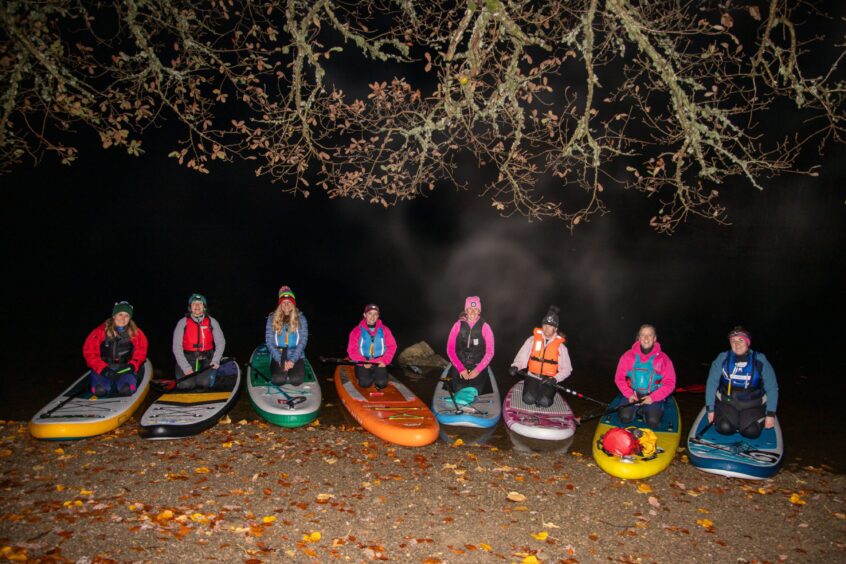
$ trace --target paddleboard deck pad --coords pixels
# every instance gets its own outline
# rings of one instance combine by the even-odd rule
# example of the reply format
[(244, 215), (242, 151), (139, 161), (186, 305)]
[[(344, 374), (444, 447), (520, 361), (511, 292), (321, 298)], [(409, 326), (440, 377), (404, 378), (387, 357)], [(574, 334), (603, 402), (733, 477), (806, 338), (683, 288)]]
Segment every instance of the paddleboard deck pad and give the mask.
[(92, 394), (89, 379), (90, 370), (86, 372), (69, 387), (35, 414), (29, 424), (29, 430), (34, 438), (50, 440), (76, 440), (98, 435), (111, 431), (125, 422), (143, 402), (148, 392), (153, 373), (153, 366), (148, 358), (139, 371), (139, 381), (135, 392), (129, 396), (111, 396), (99, 397)]
[(575, 417), (570, 407), (560, 395), (556, 392), (552, 405), (546, 408), (524, 403), (522, 397), (524, 384), (522, 380), (512, 386), (505, 398), (503, 409), (503, 418), (508, 429), (514, 433), (528, 438), (552, 441), (560, 441), (571, 438), (575, 434), (576, 426)]
[(415, 395), (402, 383), (390, 376), (387, 387), (381, 390), (371, 387), (366, 389), (359, 386), (353, 366), (340, 364), (336, 369), (334, 377), (337, 392), (342, 402), (353, 417), (365, 430), (386, 441), (404, 446), (423, 446), (435, 442), (439, 435), (439, 425), (434, 415), (427, 405)]
[(730, 435), (723, 435), (717, 432), (714, 426), (708, 426), (707, 413), (704, 407), (692, 426), (687, 439), (688, 459), (693, 466), (703, 471), (729, 477), (749, 479), (766, 479), (776, 474), (782, 465), (784, 453), (782, 433), (777, 417), (773, 429), (763, 429), (760, 436), (754, 439), (747, 438), (738, 433)]
[(206, 391), (185, 391), (175, 390), (161, 395), (149, 406), (141, 418), (139, 435), (147, 439), (174, 439), (196, 435), (212, 426), (231, 409), (238, 399), (241, 386), (241, 369), (234, 360), (224, 360), (219, 367), (216, 378), (217, 382), (224, 382), (224, 385), (217, 385)]
[(304, 358), (305, 379), (301, 385), (285, 384), (278, 386), (267, 380), (271, 377), (271, 364), (272, 358), (266, 346), (261, 344), (253, 351), (247, 370), (247, 390), (250, 401), (255, 411), (264, 419), (276, 425), (288, 428), (300, 427), (311, 423), (318, 417), (322, 402), (322, 392), (314, 371), (308, 359)]
[(599, 446), (600, 439), (609, 430), (616, 427), (630, 428), (628, 427), (649, 428), (639, 416), (629, 423), (622, 423), (615, 408), (628, 402), (619, 394), (608, 408), (615, 410), (601, 418), (594, 435), (592, 448), (593, 456), (599, 467), (610, 475), (625, 479), (641, 479), (657, 474), (667, 468), (675, 456), (680, 440), (680, 414), (675, 398), (671, 395), (665, 402), (664, 414), (658, 429), (652, 429), (657, 438), (657, 453), (653, 456), (644, 458), (636, 456), (624, 457), (606, 454)]
[[(432, 409), (439, 423), (445, 425), (481, 428), (495, 427), (501, 416), (501, 399), (496, 381), (492, 371), (489, 366), (487, 370), (490, 391), (477, 396), (471, 404), (457, 408), (447, 388), (450, 384), (442, 379), (438, 382), (433, 396)], [(442, 373), (441, 378), (445, 378), (449, 373), (450, 365)]]

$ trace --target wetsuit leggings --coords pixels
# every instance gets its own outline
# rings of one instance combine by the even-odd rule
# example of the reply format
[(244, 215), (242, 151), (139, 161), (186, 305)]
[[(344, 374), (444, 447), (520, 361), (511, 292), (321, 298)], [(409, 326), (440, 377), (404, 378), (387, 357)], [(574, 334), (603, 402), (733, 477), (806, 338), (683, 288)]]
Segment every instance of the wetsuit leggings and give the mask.
[(355, 366), (355, 372), (359, 385), (363, 388), (367, 388), (375, 384), (377, 388), (381, 389), (387, 386), (388, 378), (387, 368), (378, 366), (378, 364), (371, 364), (369, 369), (359, 364)]
[(718, 399), (715, 403), (715, 410), (714, 427), (721, 434), (729, 435), (738, 432), (745, 437), (752, 439), (759, 437), (762, 431), (766, 414), (766, 407), (758, 400), (757, 404), (747, 407), (722, 401)]
[(457, 392), (462, 389), (468, 387), (475, 387), (480, 395), (484, 394), (489, 386), (489, 379), (486, 370), (481, 373), (474, 378), (469, 380), (461, 378), (457, 370), (454, 366), (450, 366), (449, 375), (451, 379), (451, 386), (453, 393)]
[[(542, 379), (532, 375), (528, 375), (524, 380), (522, 397), (522, 401), (526, 404), (533, 404), (539, 407), (548, 407), (552, 405), (556, 394), (556, 388), (552, 385), (546, 384), (545, 386)], [(546, 380), (548, 377), (544, 377)]]
[(289, 384), (297, 386), (302, 384), (305, 378), (304, 359), (301, 359), (294, 363), (293, 367), (289, 370), (284, 370), (284, 363), (286, 358), (286, 354), (283, 354), (281, 363), (271, 362), (271, 381), (277, 386), (285, 384)]
[(664, 400), (647, 405), (635, 405), (619, 408), (618, 413), (621, 423), (631, 423), (639, 412), (649, 428), (654, 429), (659, 428), (664, 412)]

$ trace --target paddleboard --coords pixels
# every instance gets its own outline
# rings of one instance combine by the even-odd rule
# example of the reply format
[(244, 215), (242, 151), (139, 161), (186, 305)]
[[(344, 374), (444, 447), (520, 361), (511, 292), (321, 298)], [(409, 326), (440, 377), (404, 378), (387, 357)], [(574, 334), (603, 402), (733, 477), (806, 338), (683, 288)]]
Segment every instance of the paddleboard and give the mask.
[[(433, 394), (432, 409), (438, 422), (443, 425), (459, 426), (481, 428), (489, 428), (495, 426), (501, 417), (501, 399), (493, 371), (488, 367), (487, 371), (491, 391), (476, 397), (472, 404), (456, 408), (447, 388), (449, 384), (440, 379)], [(440, 378), (445, 378), (450, 370), (450, 366), (446, 366)]]
[(151, 362), (147, 358), (139, 373), (140, 380), (135, 392), (131, 396), (110, 397), (101, 397), (93, 396), (89, 382), (89, 371), (87, 371), (69, 387), (35, 414), (29, 424), (29, 429), (33, 437), (48, 440), (74, 440), (99, 435), (115, 429), (127, 420), (143, 402), (148, 392), (153, 370)]
[(288, 428), (294, 428), (309, 424), (317, 418), (322, 404), (322, 392), (313, 369), (308, 360), (304, 358), (305, 379), (301, 385), (284, 384), (278, 387), (268, 380), (271, 376), (271, 364), (272, 358), (266, 346), (261, 344), (252, 353), (247, 369), (247, 390), (250, 401), (255, 411), (264, 419), (276, 425)]
[(221, 417), (227, 413), (236, 402), (240, 394), (241, 370), (234, 360), (225, 360), (218, 368), (217, 381), (227, 381), (228, 385), (215, 387), (206, 391), (184, 391), (176, 390), (160, 395), (147, 409), (141, 417), (139, 435), (146, 439), (175, 439), (195, 435), (214, 425)]
[(608, 408), (615, 410), (600, 419), (593, 440), (593, 456), (599, 467), (610, 475), (625, 479), (641, 479), (657, 474), (667, 468), (675, 456), (681, 438), (679, 409), (675, 399), (672, 395), (666, 400), (664, 413), (660, 426), (652, 431), (657, 435), (657, 445), (659, 452), (653, 457), (646, 459), (637, 456), (629, 457), (622, 457), (605, 454), (598, 445), (599, 439), (609, 430), (615, 427), (626, 427), (649, 428), (638, 416), (631, 423), (621, 423), (615, 407), (628, 402), (619, 394), (611, 404)]
[(522, 399), (524, 381), (521, 380), (512, 386), (505, 398), (503, 409), (503, 419), (508, 429), (514, 433), (528, 438), (552, 441), (559, 441), (568, 439), (574, 435), (576, 428), (576, 423), (574, 415), (570, 407), (560, 394), (556, 393), (552, 404), (546, 408), (524, 403)]
[(783, 445), (782, 432), (777, 417), (773, 429), (763, 429), (760, 436), (755, 439), (749, 439), (738, 433), (730, 435), (723, 435), (717, 432), (713, 425), (709, 427), (705, 408), (703, 407), (690, 430), (687, 440), (688, 459), (692, 465), (703, 471), (729, 477), (749, 479), (765, 479), (771, 477), (777, 473), (783, 463)]
[(349, 365), (339, 365), (336, 369), (334, 376), (337, 392), (343, 404), (354, 418), (366, 430), (386, 441), (404, 446), (422, 446), (430, 444), (437, 440), (439, 433), (439, 425), (432, 411), (402, 383), (390, 376), (387, 387), (379, 391), (374, 387), (365, 389), (360, 387), (354, 373), (354, 367)]

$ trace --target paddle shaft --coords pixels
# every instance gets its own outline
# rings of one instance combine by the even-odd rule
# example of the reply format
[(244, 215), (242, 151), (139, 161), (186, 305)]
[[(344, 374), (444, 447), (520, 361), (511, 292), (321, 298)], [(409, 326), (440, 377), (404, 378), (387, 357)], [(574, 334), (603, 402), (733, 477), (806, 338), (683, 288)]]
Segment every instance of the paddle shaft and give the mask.
[[(286, 398), (287, 402), (292, 402), (294, 399), (294, 397), (288, 394), (279, 386), (273, 383), (271, 378), (264, 374), (261, 370), (256, 367), (250, 362), (246, 364), (251, 368), (266, 382), (272, 386), (278, 391)], [(298, 397), (304, 397), (303, 395)]]
[[(200, 375), (214, 369), (212, 365), (199, 371), (192, 372), (192, 373), (172, 380), (170, 379), (160, 379), (151, 381), (151, 385), (164, 391), (170, 391), (176, 388), (177, 385), (182, 382)], [(229, 361), (229, 359), (222, 359), (220, 364), (222, 364)]]

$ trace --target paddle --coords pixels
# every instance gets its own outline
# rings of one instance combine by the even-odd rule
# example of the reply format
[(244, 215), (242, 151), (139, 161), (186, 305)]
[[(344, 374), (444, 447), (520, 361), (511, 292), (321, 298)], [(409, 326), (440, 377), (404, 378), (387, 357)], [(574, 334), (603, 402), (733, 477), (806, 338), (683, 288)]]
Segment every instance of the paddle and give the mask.
[(471, 408), (475, 413), (486, 417), (488, 413), (473, 406), (472, 403), (461, 407), (457, 402), (453, 393), (451, 384), (452, 378), (448, 376), (440, 377), (440, 381), (444, 382), (444, 387), (448, 392), (451, 400), (455, 409), (455, 413), (459, 415), (465, 413), (463, 408)]
[[(593, 414), (579, 420), (579, 424), (610, 414), (621, 408), (629, 407), (635, 405), (640, 405), (642, 401), (637, 401), (635, 402), (630, 402), (616, 406), (603, 412)], [(705, 389), (705, 384), (695, 384), (687, 386), (675, 388), (674, 393), (704, 393)], [(610, 404), (584, 397), (580, 394), (576, 393), (571, 390), (564, 388), (568, 393), (572, 393), (584, 399), (590, 399), (605, 406), (610, 406)], [(557, 386), (560, 389), (564, 387)]]
[[(319, 360), (323, 363), (330, 364), (355, 366), (372, 365), (378, 365), (378, 362), (368, 361), (355, 361), (348, 358), (330, 357), (325, 357), (321, 356)], [(396, 363), (385, 365), (385, 368), (407, 368), (417, 374), (422, 374), (422, 369), (415, 365)]]
[(88, 389), (87, 381), (87, 377), (81, 381), (77, 389), (72, 393), (64, 400), (48, 411), (40, 415), (39, 418), (48, 418), (56, 411), (65, 405), (72, 400), (79, 397), (80, 395)]
[(289, 409), (293, 409), (297, 405), (308, 400), (305, 396), (292, 396), (288, 394), (279, 386), (273, 383), (271, 378), (266, 375), (259, 369), (250, 362), (246, 364), (267, 383), (281, 393), (286, 399), (284, 403)]
[[(172, 391), (177, 387), (179, 383), (183, 382), (191, 378), (194, 378), (214, 369), (210, 366), (197, 372), (196, 371), (175, 379), (161, 379), (151, 380), (150, 386), (162, 393)], [(220, 366), (221, 365), (233, 359), (226, 358), (221, 360)]]

